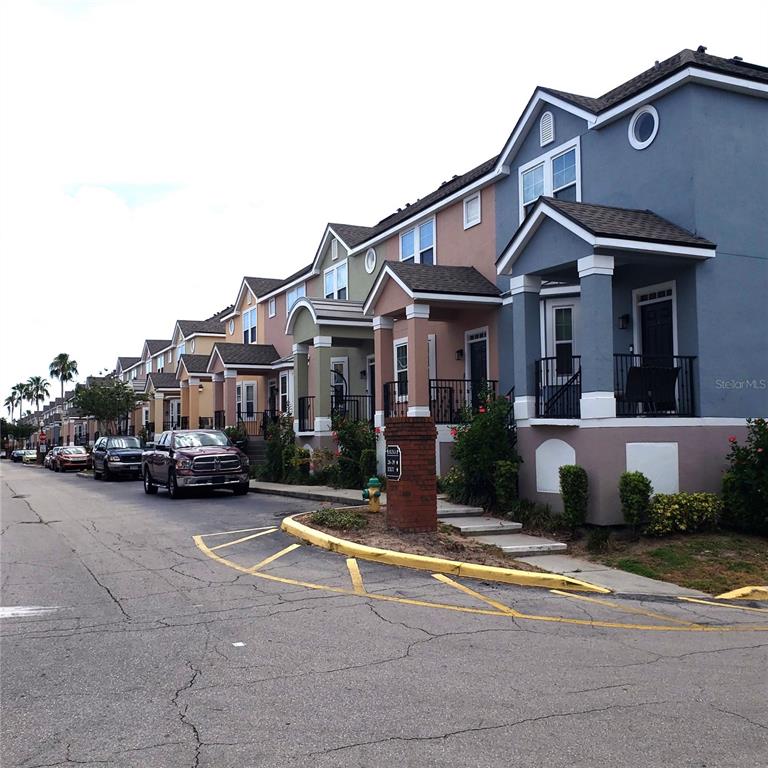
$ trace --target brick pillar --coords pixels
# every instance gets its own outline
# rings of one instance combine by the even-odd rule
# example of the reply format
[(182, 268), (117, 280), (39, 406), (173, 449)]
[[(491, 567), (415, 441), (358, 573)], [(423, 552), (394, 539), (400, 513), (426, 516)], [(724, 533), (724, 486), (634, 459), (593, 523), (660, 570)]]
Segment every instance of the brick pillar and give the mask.
[(432, 417), (400, 417), (386, 420), (385, 433), (387, 449), (399, 446), (401, 457), (400, 461), (401, 475), (399, 480), (387, 478), (387, 498), (386, 517), (387, 527), (406, 532), (425, 532), (437, 530), (436, 458), (435, 451), (437, 433)]

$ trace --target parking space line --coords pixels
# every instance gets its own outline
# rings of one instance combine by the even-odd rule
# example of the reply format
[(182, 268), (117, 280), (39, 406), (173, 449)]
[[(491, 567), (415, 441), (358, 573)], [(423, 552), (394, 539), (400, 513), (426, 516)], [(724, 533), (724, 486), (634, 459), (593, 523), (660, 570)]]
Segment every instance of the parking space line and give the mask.
[(589, 597), (559, 590), (552, 589), (550, 592), (559, 596), (574, 599), (582, 600), (604, 606), (620, 612), (641, 615), (689, 627), (697, 626), (694, 622), (678, 619), (648, 610), (620, 604), (607, 600)]
[(257, 571), (283, 556), (293, 551), (301, 546), (300, 544), (295, 544), (295, 543), (266, 558), (255, 565), (248, 569), (248, 572), (253, 573)]
[(211, 547), (212, 551), (231, 546), (237, 544), (268, 534), (275, 532), (277, 528), (274, 527), (269, 529), (258, 532), (226, 543)]
[(353, 586), (354, 592), (362, 595), (366, 594), (358, 564), (355, 558), (347, 558), (346, 562), (347, 566)]
[(483, 595), (462, 584), (455, 581), (444, 574), (438, 573), (432, 573), (433, 578), (491, 606), (503, 613), (515, 617), (522, 617), (523, 615), (510, 607)]
[(244, 529), (239, 529), (235, 530), (204, 534), (200, 534), (201, 537), (204, 538), (215, 536), (229, 535), (231, 534), (265, 530), (270, 528), (274, 528), (274, 526), (265, 526), (261, 527), (255, 527)]
[(756, 608), (747, 606), (731, 605), (732, 604), (719, 603), (715, 601), (688, 597), (679, 596), (678, 599), (689, 602), (712, 606), (720, 608), (729, 608), (739, 610), (762, 613), (768, 613), (768, 609)]

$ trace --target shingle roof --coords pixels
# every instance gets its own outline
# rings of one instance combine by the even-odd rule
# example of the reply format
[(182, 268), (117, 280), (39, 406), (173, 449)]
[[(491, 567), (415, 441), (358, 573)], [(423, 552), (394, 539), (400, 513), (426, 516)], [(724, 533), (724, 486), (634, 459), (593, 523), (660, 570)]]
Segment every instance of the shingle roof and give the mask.
[(179, 382), (174, 373), (159, 372), (154, 372), (147, 375), (147, 387), (150, 381), (151, 381), (155, 389), (176, 389), (180, 387)]
[(206, 320), (214, 320), (221, 321), (223, 317), (224, 317), (231, 313), (234, 308), (234, 303), (215, 313), (210, 317)]
[(200, 333), (223, 334), (224, 330), (220, 320), (209, 319), (207, 320), (177, 320), (178, 325), (185, 337), (194, 333)]
[(222, 344), (215, 345), (211, 354), (218, 353), (225, 365), (261, 365), (266, 366), (270, 365), (280, 357), (273, 345), (249, 344)]
[(140, 361), (141, 357), (118, 357), (118, 362), (123, 371), (124, 370), (131, 367)]
[(183, 354), (181, 357), (179, 362), (184, 361), (185, 367), (189, 373), (201, 373), (206, 372), (209, 356), (206, 354)]
[(164, 340), (156, 340), (146, 340), (146, 344), (148, 348), (150, 355), (153, 355), (162, 350), (167, 348), (172, 345), (172, 340), (168, 339)]
[(587, 230), (594, 235), (657, 242), (672, 243), (704, 247), (714, 247), (714, 243), (698, 236), (684, 229), (648, 210), (627, 209), (588, 203), (566, 201), (545, 197), (541, 200)]
[(331, 223), (327, 226), (331, 227), (347, 246), (353, 247), (362, 242), (372, 237), (375, 232), (375, 228), (373, 227), (336, 223)]
[(768, 68), (746, 62), (714, 56), (697, 50), (685, 49), (654, 66), (604, 94), (596, 98), (579, 95), (544, 87), (543, 90), (595, 113), (602, 112), (631, 97), (680, 70), (691, 66), (762, 82), (768, 82)]
[(246, 276), (244, 279), (249, 288), (256, 297), (258, 298), (270, 292), (283, 283), (283, 279), (256, 277), (250, 277)]
[(332, 320), (336, 321), (372, 324), (372, 317), (365, 316), (363, 312), (364, 303), (360, 301), (355, 301), (305, 297), (301, 299), (301, 303), (308, 303), (312, 308), (319, 324)]
[(497, 286), (491, 282), (473, 267), (455, 266), (435, 266), (398, 262), (386, 262), (386, 266), (412, 291), (422, 292), (484, 296), (500, 296), (501, 292)]

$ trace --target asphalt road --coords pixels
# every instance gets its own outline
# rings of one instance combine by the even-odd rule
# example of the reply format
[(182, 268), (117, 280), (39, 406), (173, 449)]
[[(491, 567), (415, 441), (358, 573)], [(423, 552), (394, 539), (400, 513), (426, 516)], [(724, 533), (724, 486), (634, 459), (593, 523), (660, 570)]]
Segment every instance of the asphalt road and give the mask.
[(2, 462), (0, 655), (2, 768), (83, 765), (175, 767), (326, 766), (533, 766), (754, 767), (768, 764), (768, 631), (768, 612), (690, 603), (609, 598), (600, 602), (528, 588), (435, 578), (430, 574), (358, 562), (296, 543), (274, 528), (285, 514), (310, 508), (311, 504), (265, 496), (233, 497), (223, 492), (179, 501), (145, 496), (138, 482), (105, 483)]

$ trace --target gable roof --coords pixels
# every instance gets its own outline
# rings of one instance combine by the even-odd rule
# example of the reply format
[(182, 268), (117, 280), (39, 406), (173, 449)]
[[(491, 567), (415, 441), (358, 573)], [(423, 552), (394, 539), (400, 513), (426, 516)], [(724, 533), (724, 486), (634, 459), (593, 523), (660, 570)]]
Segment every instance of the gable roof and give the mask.
[(273, 290), (283, 283), (283, 279), (259, 277), (249, 277), (245, 276), (244, 280), (248, 287), (256, 298), (258, 298)]
[(348, 247), (352, 247), (370, 238), (375, 231), (375, 227), (362, 226), (337, 223), (329, 223), (328, 227), (332, 229), (342, 242)]
[(206, 320), (212, 320), (221, 321), (231, 313), (234, 308), (233, 303), (215, 313), (210, 317)]
[(177, 326), (185, 338), (194, 333), (203, 334), (212, 334), (225, 335), (220, 320), (212, 319), (207, 320), (177, 320)]
[(225, 365), (262, 366), (269, 366), (280, 357), (273, 345), (216, 343), (210, 355), (209, 362), (216, 354)]
[(596, 114), (600, 113), (634, 96), (685, 68), (692, 66), (710, 71), (734, 76), (758, 82), (768, 83), (768, 68), (735, 59), (727, 59), (708, 54), (703, 50), (684, 49), (602, 95), (596, 98), (579, 95), (544, 87), (540, 89)]
[(144, 390), (146, 392), (150, 385), (150, 381), (154, 389), (179, 389), (180, 385), (175, 373), (157, 372), (148, 373), (145, 383)]
[(179, 371), (179, 366), (183, 363), (188, 373), (205, 373), (207, 369), (207, 364), (210, 356), (206, 354), (183, 354), (179, 359), (176, 370)]
[(150, 340), (148, 339), (145, 344), (151, 356), (171, 346), (173, 341), (170, 339), (159, 340), (155, 339)]
[(122, 357), (118, 357), (118, 364), (122, 371), (124, 371), (134, 366), (141, 361), (141, 357), (128, 357), (124, 356)]

